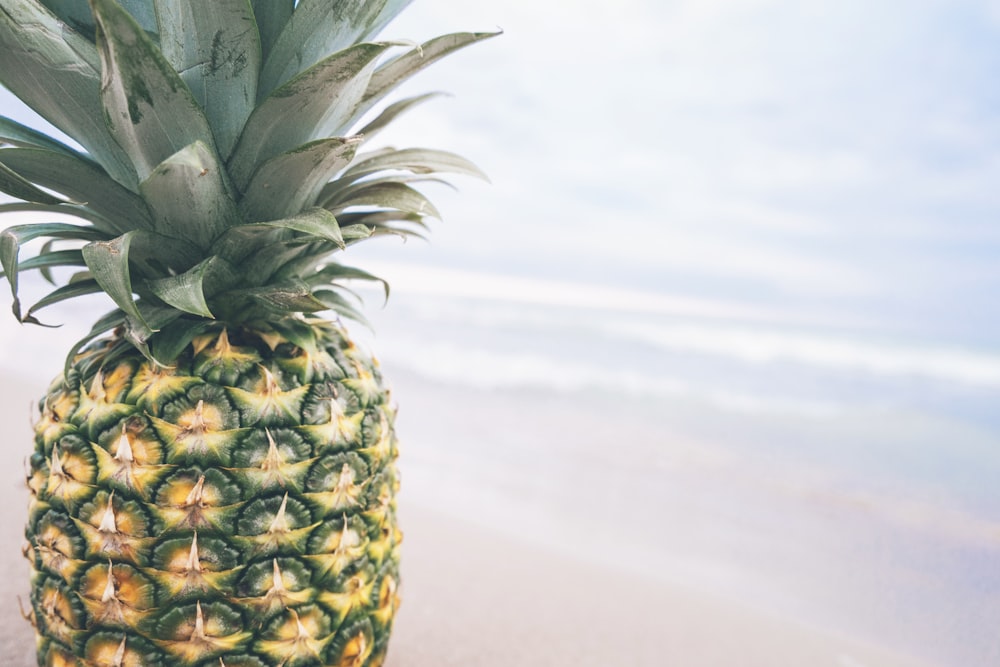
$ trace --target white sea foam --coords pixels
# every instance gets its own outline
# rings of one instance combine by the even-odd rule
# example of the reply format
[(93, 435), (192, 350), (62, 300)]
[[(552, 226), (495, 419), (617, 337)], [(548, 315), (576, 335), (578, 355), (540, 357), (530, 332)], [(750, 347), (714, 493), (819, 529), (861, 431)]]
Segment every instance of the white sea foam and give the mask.
[(592, 364), (565, 361), (541, 355), (512, 352), (503, 352), (441, 342), (434, 343), (410, 338), (394, 338), (390, 343), (383, 338), (380, 355), (385, 364), (410, 371), (432, 380), (483, 389), (505, 389), (528, 388), (561, 392), (588, 391), (606, 392), (620, 396), (679, 399), (686, 399), (707, 403), (726, 411), (750, 414), (791, 414), (822, 418), (839, 415), (843, 407), (835, 402), (788, 396), (766, 396), (736, 392), (709, 385), (699, 385), (672, 377), (655, 377), (627, 369), (611, 370)]
[(790, 362), (831, 370), (859, 371), (880, 376), (910, 376), (957, 382), (986, 387), (1000, 387), (1000, 354), (972, 351), (955, 347), (930, 345), (877, 343), (830, 335), (695, 323), (673, 324), (668, 325), (634, 321), (611, 321), (600, 324), (603, 329), (623, 338), (648, 343), (673, 352), (684, 352), (720, 356), (751, 364)]
[(753, 321), (784, 321), (797, 318), (790, 317), (788, 313), (759, 306), (732, 301), (706, 299), (590, 284), (440, 268), (395, 262), (367, 261), (366, 268), (398, 287), (398, 291), (413, 294), (471, 298), (507, 302), (607, 311), (681, 315), (711, 318), (735, 318)]
[(877, 377), (900, 378), (924, 378), (988, 388), (1000, 388), (1000, 352), (964, 349), (960, 346), (909, 341), (895, 342), (862, 338), (862, 334), (842, 333), (847, 322), (835, 329), (790, 314), (742, 304), (560, 282), (390, 263), (376, 263), (376, 273), (390, 277), (407, 293), (406, 305), (410, 315), (431, 322), (469, 325), (486, 329), (502, 326), (579, 338), (595, 334), (630, 344), (638, 342), (672, 353), (704, 355), (743, 364), (760, 366), (788, 362), (823, 372), (862, 373)]

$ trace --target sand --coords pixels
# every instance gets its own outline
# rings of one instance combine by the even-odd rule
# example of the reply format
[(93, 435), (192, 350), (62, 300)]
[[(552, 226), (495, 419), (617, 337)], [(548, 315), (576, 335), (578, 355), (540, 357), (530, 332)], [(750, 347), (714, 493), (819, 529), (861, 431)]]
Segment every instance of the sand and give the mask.
[[(927, 667), (927, 663), (886, 652), (876, 647), (787, 619), (770, 616), (740, 603), (584, 562), (482, 525), (468, 523), (412, 502), (401, 512), (406, 534), (402, 591), (403, 601), (387, 667), (758, 667)], [(33, 631), (20, 615), (16, 596), (26, 596), (28, 568), (20, 553), (26, 497), (22, 479), (22, 463), (30, 442), (28, 423), (29, 398), (39, 393), (41, 384), (6, 381), (0, 391), (3, 443), (0, 478), (0, 615), (0, 651), (9, 667), (35, 666)]]

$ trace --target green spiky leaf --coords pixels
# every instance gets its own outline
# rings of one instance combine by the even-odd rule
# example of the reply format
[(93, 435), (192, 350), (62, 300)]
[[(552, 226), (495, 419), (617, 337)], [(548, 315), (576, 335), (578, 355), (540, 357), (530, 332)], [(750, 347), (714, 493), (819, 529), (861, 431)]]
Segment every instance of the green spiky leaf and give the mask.
[(314, 204), (325, 183), (334, 175), (350, 163), (361, 140), (357, 137), (347, 138), (332, 138), (315, 141), (275, 157), (261, 165), (252, 178), (241, 206), (247, 218), (251, 221), (275, 219), (291, 215), (307, 206)]
[(89, 0), (97, 22), (97, 40), (104, 77), (102, 96), (107, 122), (128, 155), (140, 180), (145, 180), (158, 164), (186, 146), (198, 141), (214, 147), (210, 128), (203, 112), (187, 87), (142, 28), (115, 0)]
[(216, 160), (214, 152), (202, 142), (197, 141), (170, 156), (157, 166), (140, 185), (140, 190), (153, 212), (156, 232), (178, 238), (185, 237), (202, 249), (207, 249), (211, 242), (240, 219), (232, 196), (226, 186), (223, 170)]
[(129, 161), (106, 125), (100, 95), (101, 78), (99, 57), (92, 43), (64, 25), (60, 20), (36, 0), (0, 0), (0, 69), (4, 85), (48, 121), (83, 145), (104, 167), (113, 179), (129, 187), (134, 187), (136, 178)]
[[(5, 148), (0, 151), (0, 161), (34, 184), (59, 192), (98, 214), (101, 220), (106, 222), (105, 231), (120, 233), (129, 229), (140, 228), (149, 228), (153, 225), (145, 202), (132, 192), (114, 181), (99, 167), (87, 160), (45, 149), (25, 148)], [(94, 220), (96, 226), (102, 224)]]
[[(57, 197), (41, 189), (9, 167), (0, 161), (0, 187), (0, 191), (25, 201), (45, 205), (56, 205), (66, 203), (73, 203), (68, 200)], [(2, 152), (0, 152), (0, 160), (2, 159)]]
[(388, 181), (364, 185), (343, 198), (339, 198), (325, 204), (325, 208), (336, 213), (355, 206), (389, 208), (415, 214), (419, 216), (431, 216), (440, 219), (440, 214), (436, 208), (425, 195), (404, 183)]
[(295, 0), (251, 0), (253, 10), (260, 38), (262, 57), (266, 58), (270, 53), (275, 42), (290, 18), (293, 12)]
[(280, 313), (291, 311), (310, 313), (317, 312), (327, 309), (326, 305), (315, 297), (306, 284), (296, 281), (285, 283), (277, 283), (247, 290), (241, 290), (240, 295), (250, 298), (267, 308)]
[(70, 147), (44, 134), (6, 117), (0, 116), (0, 144), (7, 144), (15, 146), (41, 148), (62, 153), (80, 159), (89, 159)]
[(86, 295), (104, 292), (102, 288), (96, 280), (89, 279), (87, 280), (77, 280), (54, 290), (31, 306), (28, 311), (25, 317), (25, 321), (32, 321), (33, 323), (40, 324), (34, 317), (34, 314), (40, 310), (56, 303)]
[(397, 170), (420, 174), (443, 173), (453, 173), (477, 177), (488, 181), (486, 174), (470, 161), (456, 154), (441, 150), (421, 148), (399, 149), (401, 150), (381, 151), (374, 155), (362, 157), (343, 174), (342, 179), (356, 179), (387, 170)]
[(83, 247), (82, 254), (87, 266), (96, 280), (115, 303), (126, 314), (130, 330), (135, 332), (144, 340), (153, 333), (152, 328), (145, 322), (134, 301), (129, 262), (129, 252), (131, 241), (136, 232), (128, 232), (112, 240), (93, 242)]
[(13, 226), (6, 229), (0, 234), (0, 262), (10, 285), (13, 298), (13, 312), (17, 318), (21, 320), (20, 304), (18, 296), (18, 275), (22, 269), (19, 259), (20, 248), (24, 244), (34, 239), (43, 237), (85, 240), (100, 239), (101, 235), (93, 229), (62, 223), (42, 223)]
[[(241, 190), (245, 189), (256, 166), (264, 161), (316, 139), (336, 134), (365, 92), (379, 56), (390, 47), (390, 43), (361, 43), (338, 52), (315, 65), (276, 90), (256, 108), (248, 121), (229, 163), (230, 171), (236, 184)], [(289, 116), (295, 116), (296, 122), (288, 123)]]
[(432, 92), (407, 98), (394, 103), (388, 106), (375, 118), (360, 129), (357, 133), (364, 137), (365, 141), (369, 141), (378, 133), (394, 121), (397, 117), (422, 103), (446, 94), (439, 92)]
[(206, 318), (214, 318), (206, 300), (204, 289), (204, 282), (207, 274), (214, 264), (223, 260), (214, 257), (210, 257), (189, 270), (181, 274), (147, 282), (149, 289), (161, 300), (179, 310)]
[(261, 47), (252, 7), (246, 0), (154, 0), (160, 28), (159, 42), (163, 55), (180, 76), (204, 110), (221, 155), (228, 156), (257, 100), (257, 77), (261, 61)]
[(405, 6), (410, 0), (341, 0), (337, 2), (326, 0), (300, 0), (290, 18), (275, 43), (261, 71), (261, 94), (265, 95), (308, 68), (330, 55), (346, 48), (374, 33)]
[(417, 73), (442, 58), (464, 47), (501, 34), (495, 33), (453, 33), (432, 39), (402, 55), (380, 66), (372, 76), (368, 87), (346, 124), (350, 128), (390, 92)]

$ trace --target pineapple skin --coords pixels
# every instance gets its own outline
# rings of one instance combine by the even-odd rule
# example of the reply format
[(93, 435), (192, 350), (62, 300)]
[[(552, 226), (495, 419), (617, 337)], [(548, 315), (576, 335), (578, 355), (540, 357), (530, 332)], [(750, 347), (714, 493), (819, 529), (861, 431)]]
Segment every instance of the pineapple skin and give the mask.
[(373, 667), (383, 664), (398, 597), (400, 531), (396, 522), (397, 442), (393, 427), (395, 413), (375, 360), (355, 346), (340, 327), (311, 320), (307, 337), (265, 327), (224, 330), (220, 325), (195, 339), (168, 369), (152, 365), (138, 351), (106, 361), (111, 339), (94, 342), (76, 357), (67, 374), (56, 379), (41, 404), (28, 482), (31, 496), (25, 553), (32, 565), (31, 613), (37, 636), (39, 666), (56, 666)]

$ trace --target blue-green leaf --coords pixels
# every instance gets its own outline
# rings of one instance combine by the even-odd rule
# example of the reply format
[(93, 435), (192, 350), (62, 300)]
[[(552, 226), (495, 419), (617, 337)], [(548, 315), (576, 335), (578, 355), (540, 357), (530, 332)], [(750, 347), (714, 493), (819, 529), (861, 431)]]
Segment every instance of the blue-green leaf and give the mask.
[(261, 71), (261, 97), (328, 56), (367, 38), (375, 33), (407, 4), (410, 0), (341, 0), (334, 2), (327, 0), (299, 0), (294, 12), (275, 43)]
[(153, 213), (155, 231), (168, 236), (187, 239), (203, 250), (227, 228), (239, 222), (239, 216), (233, 198), (227, 190), (222, 169), (216, 160), (214, 152), (202, 142), (195, 142), (172, 155), (158, 165), (140, 185), (140, 190)]
[(318, 270), (315, 274), (306, 277), (306, 282), (311, 285), (316, 286), (347, 280), (362, 280), (382, 283), (385, 299), (388, 300), (390, 293), (390, 285), (386, 280), (360, 269), (336, 263), (331, 263)]
[(91, 222), (97, 227), (103, 229), (108, 229), (112, 226), (107, 220), (95, 212), (78, 205), (65, 204), (57, 205), (47, 205), (19, 202), (5, 204), (0, 204), (0, 215), (13, 213), (32, 212), (41, 212), (73, 216)]
[(106, 127), (100, 96), (100, 64), (94, 45), (64, 24), (37, 0), (0, 0), (0, 70), (4, 86), (39, 113), (44, 118), (83, 145), (116, 181), (128, 187), (134, 187), (137, 182), (129, 161)]
[[(102, 169), (88, 160), (47, 149), (25, 148), (5, 148), (0, 151), (0, 161), (25, 178), (38, 185), (62, 193), (97, 213), (106, 224), (102, 228), (120, 233), (131, 228), (148, 228), (153, 225), (146, 205), (140, 197), (111, 179)], [(102, 226), (95, 220), (94, 225)]]
[(260, 38), (262, 57), (267, 58), (275, 42), (291, 16), (295, 5), (295, 0), (251, 0)]
[(107, 122), (129, 156), (140, 180), (145, 180), (158, 164), (186, 146), (198, 140), (214, 147), (210, 128), (203, 112), (187, 87), (140, 26), (115, 0), (89, 0), (97, 22), (97, 42), (104, 75), (101, 93)]
[(325, 207), (335, 214), (351, 207), (367, 207), (390, 208), (412, 213), (422, 216), (431, 216), (440, 219), (441, 215), (427, 197), (412, 187), (399, 182), (378, 182), (371, 184), (365, 184), (345, 197), (326, 203)]
[(205, 275), (211, 270), (213, 264), (222, 260), (214, 257), (210, 257), (184, 273), (157, 280), (150, 280), (146, 284), (150, 291), (167, 304), (182, 311), (208, 318), (215, 318), (207, 303), (204, 288)]
[(363, 137), (366, 142), (387, 126), (399, 116), (405, 112), (420, 104), (433, 98), (445, 95), (445, 93), (437, 92), (428, 93), (407, 98), (396, 102), (388, 106), (375, 118), (356, 132)]
[(0, 116), (0, 144), (9, 144), (15, 146), (41, 148), (65, 154), (83, 160), (90, 160), (89, 157), (44, 134), (6, 117)]
[(284, 152), (302, 145), (313, 139), (342, 134), (337, 131), (356, 106), (367, 87), (378, 58), (391, 45), (386, 43), (362, 43), (339, 52), (322, 61), (275, 91), (253, 112), (229, 161), (230, 172), (239, 190), (245, 191), (252, 175), (259, 164)]
[(383, 171), (392, 170), (406, 171), (417, 174), (426, 174), (447, 172), (472, 176), (487, 180), (487, 175), (469, 160), (451, 152), (433, 149), (418, 148), (402, 149), (401, 150), (383, 151), (369, 157), (362, 157), (341, 175), (343, 179), (356, 179)]
[(381, 65), (372, 75), (368, 88), (344, 126), (350, 128), (392, 90), (417, 73), (442, 58), (464, 47), (500, 34), (501, 33), (456, 33), (445, 35), (432, 39), (417, 47)]
[[(40, 310), (56, 303), (75, 298), (81, 296), (103, 292), (103, 290), (96, 280), (89, 279), (75, 281), (54, 290), (30, 307), (25, 317), (26, 320), (30, 319), (34, 319), (34, 314)], [(33, 323), (38, 323), (36, 319)]]
[(74, 344), (70, 349), (65, 360), (64, 367), (64, 376), (69, 377), (71, 369), (77, 355), (86, 345), (99, 336), (125, 323), (126, 318), (124, 312), (120, 309), (116, 309), (101, 317), (92, 327), (88, 334)]
[(0, 151), (0, 191), (21, 200), (31, 203), (46, 205), (56, 205), (73, 202), (55, 196), (41, 189), (2, 162), (4, 151)]
[(239, 295), (251, 298), (256, 302), (279, 313), (296, 312), (317, 312), (328, 309), (326, 305), (314, 297), (308, 286), (300, 281), (292, 281), (285, 283), (275, 284), (239, 291)]
[(254, 223), (262, 226), (293, 230), (312, 238), (329, 241), (342, 248), (345, 246), (336, 217), (327, 210), (320, 208), (310, 208), (296, 216), (288, 218), (260, 223)]
[(184, 81), (204, 110), (215, 137), (217, 147), (222, 156), (228, 156), (257, 101), (257, 78), (261, 62), (261, 47), (252, 9), (248, 0), (154, 0), (160, 27), (159, 42), (163, 55)]
[(129, 264), (129, 248), (134, 232), (128, 232), (112, 240), (92, 242), (82, 248), (83, 257), (94, 278), (122, 311), (126, 314), (130, 327), (141, 337), (148, 338), (153, 332), (140, 313), (133, 298), (133, 292)]
[(277, 219), (291, 215), (309, 205), (314, 204), (319, 193), (330, 178), (350, 163), (361, 140), (359, 137), (324, 139), (304, 145), (268, 160), (255, 172), (240, 207), (249, 221)]
[(22, 268), (19, 259), (19, 253), (22, 245), (36, 238), (45, 237), (50, 237), (76, 239), (91, 239), (98, 235), (92, 230), (64, 223), (42, 223), (34, 224), (20, 225), (9, 227), (0, 234), (0, 261), (11, 288), (13, 299), (12, 310), (17, 318), (21, 320), (20, 304), (18, 296), (18, 276)]

